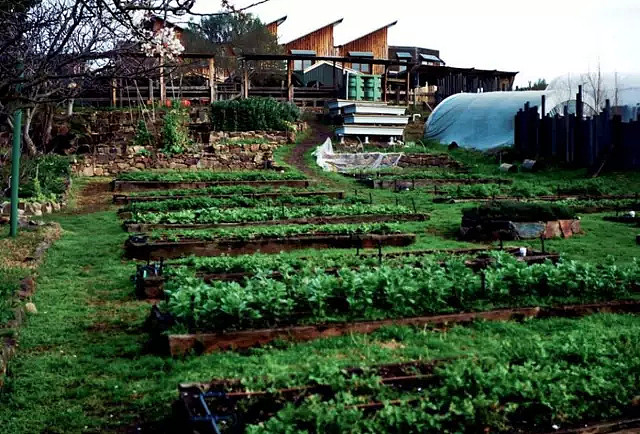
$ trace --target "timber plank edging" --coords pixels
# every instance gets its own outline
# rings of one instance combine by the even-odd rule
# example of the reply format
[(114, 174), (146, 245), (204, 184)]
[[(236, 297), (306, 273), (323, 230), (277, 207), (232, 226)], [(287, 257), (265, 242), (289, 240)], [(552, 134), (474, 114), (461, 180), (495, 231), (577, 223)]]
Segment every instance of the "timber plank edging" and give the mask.
[(409, 325), (416, 326), (469, 323), (476, 320), (499, 321), (528, 318), (545, 318), (558, 316), (567, 317), (575, 317), (604, 312), (615, 312), (636, 313), (640, 312), (640, 299), (578, 305), (564, 305), (552, 307), (531, 307), (460, 313), (396, 319), (302, 326), (270, 329), (248, 330), (224, 333), (205, 333), (168, 335), (169, 352), (173, 356), (183, 356), (191, 352), (202, 353), (211, 353), (217, 351), (244, 349), (266, 344), (278, 339), (286, 339), (294, 341), (305, 341), (323, 338), (340, 336), (351, 333), (369, 334), (387, 325)]

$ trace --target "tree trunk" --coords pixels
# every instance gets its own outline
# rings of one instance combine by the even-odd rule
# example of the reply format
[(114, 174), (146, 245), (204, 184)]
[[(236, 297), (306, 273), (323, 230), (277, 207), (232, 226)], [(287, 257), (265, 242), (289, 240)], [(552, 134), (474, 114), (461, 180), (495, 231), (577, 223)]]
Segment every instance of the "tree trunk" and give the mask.
[(34, 157), (37, 153), (37, 149), (30, 135), (30, 130), (32, 121), (36, 111), (36, 107), (25, 110), (25, 120), (23, 128), (23, 141), (28, 154)]
[(41, 140), (43, 151), (48, 147), (46, 146), (50, 143), (52, 136), (52, 130), (55, 112), (55, 105), (46, 105), (43, 117), (43, 127), (41, 135)]

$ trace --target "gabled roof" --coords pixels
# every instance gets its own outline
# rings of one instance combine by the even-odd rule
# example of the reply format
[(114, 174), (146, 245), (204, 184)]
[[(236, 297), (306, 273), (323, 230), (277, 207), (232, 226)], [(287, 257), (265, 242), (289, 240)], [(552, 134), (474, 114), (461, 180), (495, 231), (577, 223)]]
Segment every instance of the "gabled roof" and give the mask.
[(358, 40), (378, 32), (380, 31), (396, 25), (398, 21), (397, 20), (395, 21), (390, 23), (370, 32), (360, 36), (350, 41), (344, 43), (340, 45), (334, 46), (337, 48), (342, 47)]
[(344, 18), (340, 19), (326, 25), (320, 27), (314, 30), (296, 38), (285, 43), (283, 45), (287, 45), (297, 41), (306, 37), (318, 31), (330, 26), (335, 26), (343, 22)]
[(265, 23), (265, 27), (271, 26), (271, 25), (275, 24), (276, 26), (280, 26), (287, 18), (287, 16), (284, 16), (280, 18), (266, 24)]

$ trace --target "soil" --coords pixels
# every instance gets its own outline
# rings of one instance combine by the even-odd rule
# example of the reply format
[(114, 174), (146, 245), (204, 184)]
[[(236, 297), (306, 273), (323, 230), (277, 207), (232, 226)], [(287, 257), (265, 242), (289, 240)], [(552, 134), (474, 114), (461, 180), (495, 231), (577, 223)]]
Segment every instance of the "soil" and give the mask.
[(109, 180), (97, 179), (93, 179), (88, 182), (86, 186), (84, 186), (77, 196), (77, 200), (75, 208), (69, 213), (77, 215), (84, 214), (89, 214), (108, 210), (112, 204), (112, 194)]

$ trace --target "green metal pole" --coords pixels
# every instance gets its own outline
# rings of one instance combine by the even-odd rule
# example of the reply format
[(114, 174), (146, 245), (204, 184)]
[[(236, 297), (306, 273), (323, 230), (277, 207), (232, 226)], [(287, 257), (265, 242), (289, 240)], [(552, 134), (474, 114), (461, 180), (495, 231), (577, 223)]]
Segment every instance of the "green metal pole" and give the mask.
[[(21, 148), (22, 124), (22, 109), (17, 109), (14, 113), (14, 124), (12, 148), (11, 195), (10, 233), (10, 237), (16, 237), (18, 232), (18, 227), (19, 175), (20, 154)], [(17, 93), (19, 94), (21, 90), (21, 84), (18, 84), (16, 88)], [(19, 70), (23, 71), (23, 66), (21, 62), (18, 66)], [(23, 77), (23, 73), (21, 72), (20, 77)]]
[(22, 126), (22, 109), (15, 110), (14, 119), (13, 144), (12, 150), (11, 193), (10, 237), (17, 237), (18, 225), (18, 208), (19, 172)]

